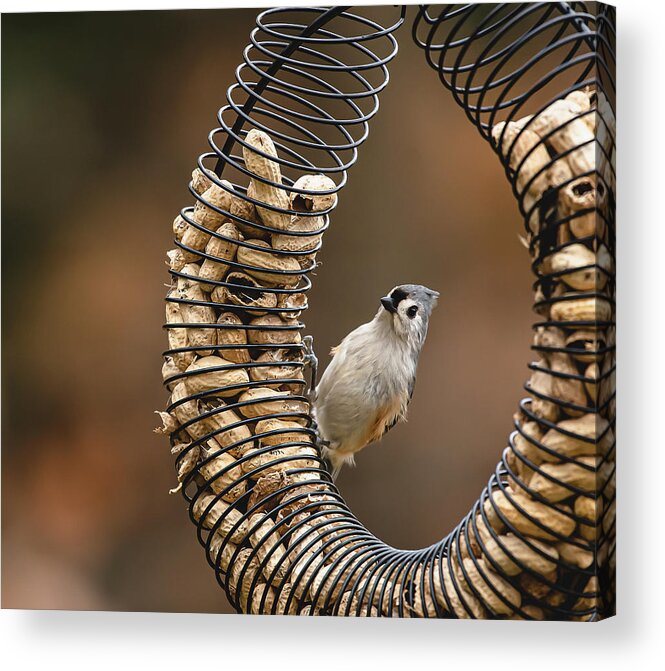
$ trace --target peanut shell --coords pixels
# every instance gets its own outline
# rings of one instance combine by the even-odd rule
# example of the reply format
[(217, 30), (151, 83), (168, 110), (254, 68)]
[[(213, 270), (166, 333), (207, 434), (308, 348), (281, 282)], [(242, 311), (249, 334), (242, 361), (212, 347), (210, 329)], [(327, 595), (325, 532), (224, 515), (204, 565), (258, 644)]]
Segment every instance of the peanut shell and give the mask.
[[(273, 142), (269, 136), (262, 131), (251, 129), (245, 139), (247, 146), (243, 145), (242, 150), (246, 168), (255, 175), (266, 180), (271, 183), (252, 178), (250, 183), (253, 188), (256, 200), (276, 208), (278, 210), (257, 206), (258, 214), (263, 223), (273, 228), (287, 230), (289, 225), (290, 214), (279, 210), (289, 211), (289, 198), (285, 189), (278, 186), (282, 183), (281, 169), (279, 163), (273, 159), (277, 158), (277, 152)], [(260, 155), (258, 151), (262, 152), (265, 156)]]
[[(238, 411), (248, 418), (259, 418), (266, 415), (284, 413), (309, 413), (309, 403), (295, 399), (286, 391), (281, 391), (265, 387), (254, 387), (242, 393), (238, 400), (239, 403), (249, 403), (240, 407)], [(292, 417), (284, 417), (288, 420), (305, 426), (307, 422), (306, 418)]]
[(206, 283), (209, 281), (217, 282), (222, 280), (228, 269), (229, 265), (220, 260), (233, 260), (236, 254), (237, 246), (232, 240), (240, 240), (241, 238), (239, 231), (233, 223), (227, 221), (220, 226), (215, 232), (227, 239), (224, 239), (212, 236), (208, 242), (205, 249), (206, 254), (213, 256), (219, 260), (204, 259), (200, 269), (199, 276), (204, 283), (201, 287), (206, 291), (212, 291), (216, 285)]
[[(272, 247), (266, 242), (262, 240), (246, 240), (247, 243), (269, 251), (263, 251), (242, 246), (237, 251), (237, 261), (249, 267), (244, 270), (251, 276), (263, 283), (270, 286), (295, 287), (301, 279), (299, 272), (302, 268), (295, 257), (272, 253)], [(269, 271), (285, 271), (290, 274), (281, 274)]]
[(241, 272), (230, 272), (225, 279), (227, 283), (234, 286), (216, 286), (211, 295), (214, 301), (221, 304), (241, 306), (250, 314), (256, 315), (265, 314), (267, 310), (274, 308), (277, 304), (276, 294), (266, 290), (251, 276)]
[[(232, 502), (241, 497), (247, 491), (247, 480), (241, 480), (242, 472), (240, 467), (232, 455), (226, 452), (220, 452), (218, 444), (211, 439), (207, 443), (207, 448), (202, 451), (203, 462), (199, 468), (199, 472), (206, 480), (206, 484), (217, 494), (221, 495), (224, 501)], [(212, 457), (209, 461), (204, 461)]]
[(246, 348), (247, 342), (247, 331), (243, 328), (237, 328), (243, 326), (242, 320), (235, 314), (231, 312), (224, 312), (218, 317), (217, 322), (222, 328), (217, 329), (217, 346), (240, 345), (236, 348), (225, 348), (217, 350), (218, 355), (229, 361), (241, 364), (248, 363), (251, 359), (248, 349)]
[(239, 366), (218, 356), (206, 356), (198, 359), (188, 367), (186, 372), (194, 373), (186, 378), (187, 391), (191, 394), (214, 391), (216, 396), (227, 397), (235, 396), (250, 381), (245, 369), (236, 367)]
[[(243, 542), (247, 533), (247, 521), (243, 517), (241, 513), (219, 498), (209, 494), (202, 494), (195, 499), (192, 511), (194, 517), (206, 530), (215, 528), (215, 532), (235, 543), (239, 544)], [(207, 506), (211, 506), (209, 511)], [(233, 566), (237, 566), (238, 562)]]

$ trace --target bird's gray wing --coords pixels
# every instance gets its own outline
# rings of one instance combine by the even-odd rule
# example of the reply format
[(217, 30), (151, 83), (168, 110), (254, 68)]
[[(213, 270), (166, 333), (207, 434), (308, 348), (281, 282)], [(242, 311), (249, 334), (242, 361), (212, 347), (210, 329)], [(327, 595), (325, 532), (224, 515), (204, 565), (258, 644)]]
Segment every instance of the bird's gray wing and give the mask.
[(415, 376), (409, 384), (409, 392), (407, 401), (406, 406), (403, 411), (397, 414), (392, 421), (386, 424), (382, 436), (383, 436), (399, 422), (400, 420), (405, 418), (406, 414), (406, 409), (410, 403), (412, 399), (415, 387)]

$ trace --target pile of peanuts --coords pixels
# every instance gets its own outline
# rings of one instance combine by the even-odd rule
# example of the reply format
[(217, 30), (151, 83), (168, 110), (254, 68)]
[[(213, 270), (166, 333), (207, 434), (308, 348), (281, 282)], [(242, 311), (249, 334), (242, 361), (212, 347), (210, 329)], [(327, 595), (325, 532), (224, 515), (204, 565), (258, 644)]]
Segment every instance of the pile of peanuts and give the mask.
[(494, 125), (492, 138), (513, 182), (529, 229), (527, 242), (537, 276), (534, 309), (542, 319), (535, 327), (534, 348), (540, 358), (531, 364), (532, 375), (525, 388), (531, 394), (515, 417), (516, 428), (503, 455), (502, 467), (465, 520), (447, 540), (444, 554), (418, 567), (412, 579), (412, 611), (418, 616), (436, 617), (441, 611), (459, 618), (558, 619), (589, 621), (612, 609), (615, 590), (615, 399), (614, 255), (615, 117), (602, 92), (578, 90), (551, 104), (538, 114)]
[(303, 368), (300, 315), (307, 305), (302, 279), (314, 266), (328, 212), (336, 205), (335, 182), (321, 174), (304, 174), (289, 187), (283, 184), (276, 146), (268, 134), (255, 128), (247, 133), (243, 145), (244, 166), (251, 176), (245, 190), (196, 168), (190, 184), (199, 197), (194, 207), (177, 216), (172, 226), (178, 246), (166, 254), (173, 279), (166, 301), (166, 325), (170, 347), (161, 372), (171, 395), (167, 412), (159, 412), (163, 426), (157, 431), (170, 435), (179, 484), (171, 492), (185, 489), (192, 517), (207, 535), (205, 542), (209, 558), (226, 586), (231, 601), (243, 612), (306, 613), (315, 594), (321, 600), (343, 596), (342, 581), (351, 569), (337, 561), (343, 544), (333, 538), (350, 518), (339, 505), (313, 441)]
[(615, 368), (614, 283), (614, 203), (615, 117), (603, 93), (580, 89), (551, 104), (538, 115), (494, 126), (492, 137), (513, 178), (529, 226), (529, 244), (537, 277), (534, 309), (542, 319), (535, 327), (534, 350), (540, 358), (531, 364), (532, 376), (525, 387), (531, 396), (516, 416), (516, 429), (504, 454), (507, 475), (489, 491), (452, 545), (451, 556), (459, 583), (476, 618), (484, 608), (495, 615), (519, 616), (518, 608), (532, 618), (589, 619), (595, 610), (601, 612), (613, 603), (615, 563), (615, 503), (614, 372)]
[(614, 115), (602, 93), (583, 89), (551, 104), (537, 115), (495, 125), (491, 135), (517, 190), (528, 227), (528, 244), (537, 277), (534, 309), (542, 320), (535, 326), (533, 371), (526, 387), (531, 397), (522, 403), (500, 468), (468, 516), (434, 553), (425, 551), (399, 558), (366, 550), (376, 542), (350, 514), (324, 472), (310, 425), (303, 371), (299, 316), (307, 306), (301, 277), (314, 267), (327, 212), (335, 206), (334, 183), (323, 175), (304, 175), (290, 187), (283, 184), (275, 145), (266, 133), (251, 129), (243, 144), (244, 165), (251, 176), (246, 191), (195, 169), (191, 185), (200, 197), (190, 216), (178, 216), (173, 224), (178, 246), (167, 254), (174, 279), (166, 304), (169, 351), (162, 372), (172, 398), (160, 431), (170, 434), (179, 482), (190, 502), (190, 514), (202, 532), (208, 556), (235, 607), (241, 612), (378, 616), (589, 620), (613, 602), (615, 563), (614, 316)]

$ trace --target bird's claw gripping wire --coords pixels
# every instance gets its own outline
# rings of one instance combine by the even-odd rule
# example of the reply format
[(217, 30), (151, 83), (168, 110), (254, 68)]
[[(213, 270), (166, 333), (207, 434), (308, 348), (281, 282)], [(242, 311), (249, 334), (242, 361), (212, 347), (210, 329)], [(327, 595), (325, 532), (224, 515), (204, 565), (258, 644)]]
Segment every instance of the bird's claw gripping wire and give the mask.
[(317, 385), (318, 363), (318, 359), (314, 353), (313, 336), (308, 335), (303, 337), (304, 354), (303, 359), (305, 366), (311, 368), (308, 396), (311, 398), (315, 390)]
[[(303, 352), (304, 350), (303, 360), (306, 367), (310, 368), (310, 382), (307, 394), (311, 404), (313, 405), (315, 389), (317, 385), (318, 359), (314, 353), (313, 336), (308, 335), (303, 337)], [(329, 441), (324, 440), (320, 433), (319, 428), (314, 415), (312, 414), (310, 428), (314, 434), (315, 443), (320, 449), (330, 446)], [(328, 471), (330, 469), (327, 463)]]

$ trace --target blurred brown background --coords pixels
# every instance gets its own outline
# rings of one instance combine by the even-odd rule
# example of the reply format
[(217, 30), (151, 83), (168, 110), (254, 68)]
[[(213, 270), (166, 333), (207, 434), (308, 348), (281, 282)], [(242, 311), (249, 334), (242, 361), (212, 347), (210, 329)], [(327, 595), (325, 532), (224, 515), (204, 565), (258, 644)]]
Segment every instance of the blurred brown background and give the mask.
[[(197, 155), (202, 152), (256, 16), (253, 10), (9, 15), (2, 16), (2, 262), (3, 297), (2, 606), (16, 608), (229, 612), (229, 607), (208, 566), (180, 497), (167, 495), (176, 478), (167, 440), (151, 432), (167, 396), (161, 385), (161, 353), (167, 346), (162, 326), (166, 250), (172, 246), (171, 220), (189, 198), (186, 185)], [(374, 316), (380, 296), (397, 283), (420, 282), (442, 292), (433, 317), (408, 424), (396, 427), (383, 442), (361, 453), (356, 470), (345, 469), (338, 484), (357, 516), (384, 541), (404, 549), (428, 545), (445, 535), (476, 499), (506, 444), (530, 355), (530, 278), (527, 256), (517, 239), (522, 225), (499, 162), (425, 63), (404, 26), (399, 35), (402, 50), (390, 68), (392, 80), (332, 220), (305, 319), (323, 365), (329, 349), (351, 329)]]

